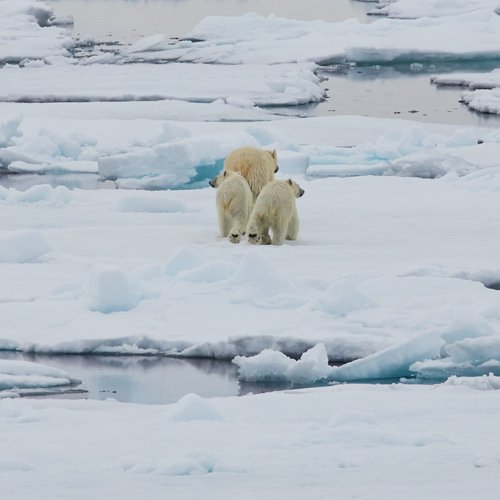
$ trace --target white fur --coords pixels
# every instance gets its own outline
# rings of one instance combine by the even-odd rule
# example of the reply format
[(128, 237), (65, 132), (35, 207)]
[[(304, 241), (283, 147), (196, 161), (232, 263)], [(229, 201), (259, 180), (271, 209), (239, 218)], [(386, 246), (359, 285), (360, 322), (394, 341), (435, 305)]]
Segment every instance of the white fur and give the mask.
[[(267, 184), (262, 190), (256, 201), (250, 217), (247, 230), (250, 243), (259, 244), (267, 244), (280, 245), (286, 240), (296, 240), (298, 236), (299, 222), (296, 206), (295, 198), (302, 196), (304, 192), (296, 182), (290, 180), (275, 180)], [(268, 232), (272, 231), (272, 237)]]
[(244, 236), (253, 203), (253, 195), (247, 182), (238, 172), (228, 172), (224, 171), (211, 181), (211, 185), (217, 188), (216, 201), (220, 233), (223, 238), (228, 237), (232, 243), (239, 243), (243, 234)]
[(240, 172), (247, 181), (253, 194), (255, 200), (265, 185), (274, 179), (274, 174), (277, 167), (277, 156), (275, 150), (269, 151), (253, 147), (242, 147), (231, 152), (224, 161), (224, 170)]

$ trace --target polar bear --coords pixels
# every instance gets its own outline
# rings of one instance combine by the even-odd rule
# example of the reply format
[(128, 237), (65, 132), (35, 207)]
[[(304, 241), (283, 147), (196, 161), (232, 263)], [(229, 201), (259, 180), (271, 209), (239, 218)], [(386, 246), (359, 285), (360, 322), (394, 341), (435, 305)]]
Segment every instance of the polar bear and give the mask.
[[(268, 244), (281, 245), (285, 239), (292, 240), (296, 240), (298, 235), (299, 221), (296, 207), (295, 198), (301, 197), (305, 192), (297, 183), (290, 179), (286, 180), (275, 180), (267, 184), (262, 190), (254, 205), (247, 228), (249, 242), (255, 244)], [(269, 234), (270, 229), (272, 232), (272, 238)]]
[(209, 181), (210, 186), (217, 188), (216, 198), (220, 235), (224, 238), (229, 236), (229, 240), (233, 243), (240, 243), (241, 236), (245, 234), (246, 226), (249, 218), (253, 203), (253, 195), (247, 182), (239, 172), (224, 171), (217, 176)]
[(274, 175), (278, 170), (276, 150), (270, 151), (254, 147), (248, 146), (233, 150), (226, 158), (224, 162), (224, 170), (240, 172), (247, 181), (253, 194), (255, 200), (264, 186), (274, 179)]

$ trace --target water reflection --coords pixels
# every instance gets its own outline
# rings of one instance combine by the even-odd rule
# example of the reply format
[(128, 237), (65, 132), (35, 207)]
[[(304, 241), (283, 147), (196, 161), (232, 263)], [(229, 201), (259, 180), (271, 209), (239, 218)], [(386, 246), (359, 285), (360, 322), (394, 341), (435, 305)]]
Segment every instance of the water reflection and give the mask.
[[(375, 66), (347, 68), (343, 66), (321, 68), (319, 74), (325, 79), (322, 84), (328, 94), (325, 101), (315, 104), (297, 107), (273, 108), (274, 112), (291, 116), (332, 116), (351, 115), (382, 118), (392, 118), (409, 119), (420, 122), (496, 128), (500, 126), (500, 115), (472, 112), (461, 100), (461, 96), (465, 89), (457, 86), (438, 86), (430, 83), (430, 75), (441, 72), (468, 71), (461, 63), (448, 63), (432, 72), (432, 65), (417, 71), (411, 69), (410, 64), (394, 66)], [(485, 71), (489, 71), (498, 63), (494, 61), (484, 61), (480, 66)]]
[[(202, 397), (235, 396), (287, 388), (291, 386), (240, 383), (237, 379), (237, 367), (229, 361), (221, 361), (209, 359), (184, 359), (154, 356), (50, 355), (27, 353), (1, 352), (0, 358), (30, 361), (61, 369), (82, 381), (81, 386), (76, 387), (80, 392), (70, 391), (72, 396), (103, 400), (110, 398), (126, 402), (149, 404), (163, 404), (175, 402), (187, 393), (196, 393)], [(28, 392), (31, 396), (37, 392)], [(61, 394), (63, 398), (69, 394)]]

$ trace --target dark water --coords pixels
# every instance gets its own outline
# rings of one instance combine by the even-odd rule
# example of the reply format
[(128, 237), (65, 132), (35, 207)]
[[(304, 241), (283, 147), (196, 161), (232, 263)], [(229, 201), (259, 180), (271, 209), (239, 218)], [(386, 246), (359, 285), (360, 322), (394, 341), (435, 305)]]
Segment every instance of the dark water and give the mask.
[(38, 396), (85, 398), (103, 400), (110, 398), (125, 402), (148, 404), (163, 404), (175, 402), (188, 393), (195, 393), (202, 397), (235, 396), (288, 388), (290, 386), (241, 383), (237, 378), (237, 367), (230, 362), (205, 359), (182, 359), (159, 356), (114, 356), (72, 355), (42, 355), (7, 352), (0, 352), (0, 358), (30, 361), (66, 371), (71, 376), (82, 381), (81, 385), (76, 386), (36, 391), (26, 390), (20, 394), (31, 397)]

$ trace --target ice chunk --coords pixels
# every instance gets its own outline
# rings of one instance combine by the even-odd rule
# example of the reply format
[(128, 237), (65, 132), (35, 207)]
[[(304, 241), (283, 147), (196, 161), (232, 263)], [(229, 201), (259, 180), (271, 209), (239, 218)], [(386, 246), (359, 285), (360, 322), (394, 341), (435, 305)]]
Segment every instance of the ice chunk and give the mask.
[(300, 385), (314, 383), (327, 380), (331, 374), (331, 368), (328, 363), (328, 355), (324, 343), (320, 343), (303, 353), (299, 360), (288, 368), (288, 376), (292, 383)]
[(215, 169), (217, 161), (225, 155), (220, 149), (220, 145), (212, 140), (201, 138), (192, 139), (188, 138), (161, 144), (148, 148), (143, 148), (127, 153), (105, 156), (101, 156), (98, 161), (100, 175), (105, 179), (154, 177), (159, 177), (157, 183), (161, 183), (164, 187), (179, 187), (187, 184), (196, 178), (198, 167), (212, 165)]
[(450, 356), (451, 360), (457, 363), (468, 362), (475, 364), (480, 364), (488, 361), (492, 359), (500, 360), (500, 335), (475, 338), (469, 338), (447, 345), (444, 349), (446, 353)]
[(242, 380), (249, 382), (289, 382), (288, 373), (288, 369), (294, 364), (294, 360), (288, 357), (279, 351), (269, 349), (265, 349), (260, 353), (251, 357), (237, 356), (231, 361), (238, 366), (238, 377)]
[(238, 375), (240, 379), (249, 382), (273, 382), (278, 383), (288, 382), (297, 385), (306, 385), (328, 380), (333, 369), (328, 365), (328, 358), (325, 345), (320, 343), (303, 353), (299, 360), (293, 360), (280, 352), (267, 349), (252, 357), (237, 356), (232, 360), (238, 367)]
[(61, 386), (80, 383), (80, 381), (72, 377), (65, 371), (47, 366), (42, 364), (25, 361), (0, 359), (0, 391), (30, 388), (40, 388)]
[(19, 137), (23, 134), (19, 131), (19, 127), (22, 121), (22, 117), (18, 116), (18, 117), (8, 120), (5, 122), (0, 123), (0, 148), (4, 148), (11, 145), (15, 137)]
[(500, 390), (500, 377), (492, 374), (488, 374), (480, 377), (462, 377), (452, 376), (447, 379), (444, 383), (446, 385), (466, 387), (477, 390)]
[(130, 54), (138, 52), (142, 52), (150, 50), (155, 50), (159, 46), (165, 41), (165, 35), (162, 34), (152, 35), (153, 36), (144, 37), (140, 39), (131, 45), (122, 49), (123, 54)]

